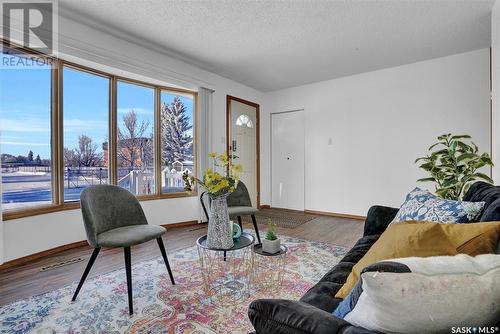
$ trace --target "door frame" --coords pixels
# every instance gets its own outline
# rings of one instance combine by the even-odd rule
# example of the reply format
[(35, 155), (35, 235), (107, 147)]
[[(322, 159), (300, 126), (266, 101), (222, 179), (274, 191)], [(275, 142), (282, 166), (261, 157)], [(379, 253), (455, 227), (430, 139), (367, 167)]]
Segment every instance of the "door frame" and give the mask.
[(229, 95), (226, 95), (226, 153), (230, 156), (229, 152), (230, 144), (230, 110), (230, 105), (231, 101), (239, 102), (240, 103), (255, 107), (256, 111), (256, 166), (257, 200), (256, 207), (260, 209), (261, 208), (260, 201), (260, 105), (256, 103), (233, 96)]

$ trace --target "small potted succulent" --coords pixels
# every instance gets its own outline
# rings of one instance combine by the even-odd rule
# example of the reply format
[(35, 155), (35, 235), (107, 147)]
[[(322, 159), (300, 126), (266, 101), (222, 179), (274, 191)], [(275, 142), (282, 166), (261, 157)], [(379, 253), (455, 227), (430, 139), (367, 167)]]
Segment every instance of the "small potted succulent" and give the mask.
[(275, 254), (281, 251), (280, 239), (277, 238), (276, 231), (276, 224), (272, 222), (272, 221), (269, 217), (268, 222), (268, 231), (267, 231), (265, 239), (263, 240), (262, 247), (263, 252), (265, 252), (271, 254)]

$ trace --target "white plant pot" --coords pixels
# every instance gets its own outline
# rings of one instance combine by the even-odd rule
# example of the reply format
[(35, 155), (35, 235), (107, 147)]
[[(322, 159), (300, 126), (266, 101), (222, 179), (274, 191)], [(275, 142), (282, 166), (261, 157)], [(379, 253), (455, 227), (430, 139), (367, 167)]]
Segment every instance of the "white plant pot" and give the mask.
[(280, 252), (280, 239), (272, 240), (264, 239), (262, 245), (262, 251), (270, 254), (274, 254)]

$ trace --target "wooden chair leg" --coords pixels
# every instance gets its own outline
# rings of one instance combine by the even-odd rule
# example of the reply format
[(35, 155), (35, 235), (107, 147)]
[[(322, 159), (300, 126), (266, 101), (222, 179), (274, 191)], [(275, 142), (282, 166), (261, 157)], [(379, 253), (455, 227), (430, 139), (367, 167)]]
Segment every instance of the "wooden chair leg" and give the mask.
[(71, 301), (75, 301), (79, 292), (95, 261), (98, 255), (101, 248), (95, 248), (91, 256), (82, 276), (80, 281), (74, 294)]
[(257, 238), (259, 245), (261, 242), (260, 236), (256, 220), (255, 215), (252, 214), (251, 216), (253, 224)]
[(164, 261), (166, 265), (170, 278), (172, 285), (175, 285), (174, 277), (173, 276), (169, 263), (165, 249), (161, 236), (158, 239), (157, 237), (157, 242)]
[(242, 232), (243, 232), (242, 220), (241, 216), (237, 216), (238, 223), (240, 227)]
[(132, 284), (131, 262), (131, 256), (130, 247), (124, 247), (125, 267), (126, 271), (127, 289), (128, 294), (129, 314), (133, 315)]

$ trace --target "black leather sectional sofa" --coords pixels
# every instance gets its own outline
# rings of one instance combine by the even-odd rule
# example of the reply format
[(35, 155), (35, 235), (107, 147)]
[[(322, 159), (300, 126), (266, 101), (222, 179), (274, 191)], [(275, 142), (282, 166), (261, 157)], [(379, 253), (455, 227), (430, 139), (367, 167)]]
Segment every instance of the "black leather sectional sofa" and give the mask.
[[(381, 206), (374, 206), (369, 209), (365, 223), (363, 236), (335, 267), (330, 270), (327, 274), (298, 301), (278, 299), (262, 299), (252, 302), (249, 307), (248, 314), (257, 334), (376, 334), (374, 332), (360, 327), (356, 327), (345, 321), (332, 315), (333, 312), (341, 300), (334, 297), (346, 280), (352, 268), (366, 253), (384, 231), (397, 213), (399, 209)], [(495, 186), (482, 182), (475, 182), (465, 195), (464, 200), (476, 202), (485, 200), (486, 204), (479, 221), (500, 221), (500, 186)], [(500, 326), (500, 319), (497, 325)]]

